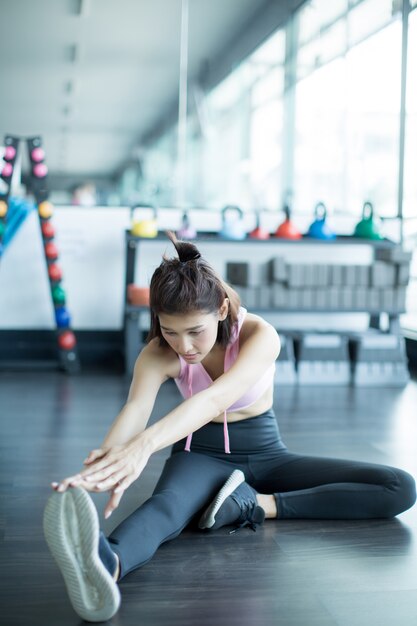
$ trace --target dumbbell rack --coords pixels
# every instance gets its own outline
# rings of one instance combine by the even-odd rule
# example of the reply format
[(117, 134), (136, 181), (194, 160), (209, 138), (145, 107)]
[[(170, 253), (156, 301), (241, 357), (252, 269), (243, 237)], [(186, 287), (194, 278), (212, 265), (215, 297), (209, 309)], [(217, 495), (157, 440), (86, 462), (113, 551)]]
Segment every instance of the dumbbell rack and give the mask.
[(5, 235), (11, 185), (14, 169), (21, 141), (26, 141), (29, 156), (31, 172), (29, 186), (35, 198), (42, 236), (44, 253), (56, 325), (56, 337), (59, 367), (65, 371), (71, 373), (78, 371), (80, 366), (75, 335), (70, 326), (71, 320), (66, 306), (66, 294), (61, 285), (62, 281), (62, 271), (57, 262), (59, 254), (54, 240), (55, 236), (55, 230), (52, 223), (53, 205), (48, 201), (47, 174), (48, 170), (45, 161), (45, 155), (42, 145), (42, 139), (38, 136), (27, 138), (6, 135), (4, 144), (5, 148), (4, 161), (0, 177), (0, 261), (4, 251), (3, 240)]

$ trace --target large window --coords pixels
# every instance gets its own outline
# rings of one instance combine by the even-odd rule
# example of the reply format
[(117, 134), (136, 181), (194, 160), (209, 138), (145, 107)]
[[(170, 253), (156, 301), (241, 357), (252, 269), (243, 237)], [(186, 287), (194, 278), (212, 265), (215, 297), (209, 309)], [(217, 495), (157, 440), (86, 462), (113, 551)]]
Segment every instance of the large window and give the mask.
[[(414, 248), (414, 256), (411, 271), (411, 279), (407, 294), (407, 314), (401, 320), (403, 327), (417, 332), (417, 179), (415, 174), (417, 159), (417, 8), (409, 16), (408, 47), (408, 60), (406, 114), (405, 153), (404, 184), (404, 195), (403, 208), (405, 245), (410, 248)], [(417, 7), (417, 0), (411, 4)]]
[(294, 210), (304, 212), (322, 199), (335, 211), (359, 214), (364, 200), (372, 200), (379, 215), (392, 217), (397, 214), (401, 53), (401, 21), (391, 14), (392, 3), (385, 0), (368, 0), (348, 11), (347, 2), (339, 1), (332, 3), (320, 1), (310, 2), (299, 14), (299, 47), (297, 51), (296, 119), (295, 126), (294, 175)]
[(282, 31), (275, 34), (242, 63), (240, 67), (207, 96), (206, 103), (206, 131), (202, 137), (204, 165), (203, 184), (207, 205), (219, 207), (227, 203), (237, 203), (245, 209), (262, 208), (276, 208), (281, 191), (280, 175), (282, 156), (282, 101), (284, 83), (285, 35)]
[[(377, 213), (384, 217), (394, 217), (398, 210), (398, 172), (401, 64), (401, 3), (384, 0), (311, 0), (304, 4), (287, 25), (272, 36), (209, 93), (197, 93), (190, 85), (191, 114), (188, 125), (186, 180), (186, 204), (218, 209), (226, 203), (236, 203), (247, 209), (262, 208), (277, 210), (287, 192), (292, 192), (294, 212), (309, 213), (318, 200), (323, 200), (336, 212), (358, 216), (365, 200), (373, 201)], [(144, 182), (142, 188), (146, 196), (155, 194), (158, 202), (172, 205), (175, 201), (176, 132), (174, 128), (145, 154), (143, 161)], [(413, 216), (417, 187), (412, 164), (417, 160), (417, 98), (416, 10), (410, 16), (407, 119), (406, 164), (404, 215)]]
[(250, 197), (252, 207), (273, 210), (277, 208), (282, 194), (283, 122), (283, 110), (285, 47), (285, 36), (283, 30), (274, 36), (256, 52), (252, 56), (249, 61), (254, 67), (258, 67), (262, 72), (257, 81), (253, 84), (251, 92), (251, 108), (248, 165)]
[[(417, 10), (414, 10), (409, 17), (408, 54), (406, 117), (405, 158), (404, 193), (403, 213), (406, 220), (406, 232), (413, 232), (417, 233), (417, 178), (416, 174), (417, 154)], [(413, 220), (414, 225), (410, 224)]]

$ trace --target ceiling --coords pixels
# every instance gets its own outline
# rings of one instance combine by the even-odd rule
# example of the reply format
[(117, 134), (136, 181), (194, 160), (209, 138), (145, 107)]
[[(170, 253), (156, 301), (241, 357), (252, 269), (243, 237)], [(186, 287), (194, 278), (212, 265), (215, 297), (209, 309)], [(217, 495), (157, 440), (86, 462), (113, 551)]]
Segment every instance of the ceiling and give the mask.
[[(0, 146), (6, 133), (29, 137), (39, 133), (43, 138), (50, 173), (61, 176), (113, 176), (142, 143), (175, 112), (178, 100), (181, 12), (181, 0), (0, 0), (1, 35), (0, 42), (0, 78), (2, 86), (0, 104)], [(264, 23), (269, 21), (268, 10), (292, 3), (267, 0), (189, 0), (189, 79), (194, 80), (209, 68), (220, 68), (226, 59), (232, 65), (233, 57), (229, 51), (244, 53), (244, 40), (254, 48), (254, 37), (265, 38), (265, 28), (255, 31), (262, 15)]]

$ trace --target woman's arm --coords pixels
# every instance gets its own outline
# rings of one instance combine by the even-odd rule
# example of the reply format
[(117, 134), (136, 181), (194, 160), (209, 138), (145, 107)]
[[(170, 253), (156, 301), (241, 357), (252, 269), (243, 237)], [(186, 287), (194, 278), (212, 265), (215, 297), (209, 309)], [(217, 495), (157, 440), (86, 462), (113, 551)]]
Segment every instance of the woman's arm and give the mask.
[(163, 382), (167, 380), (169, 376), (176, 375), (175, 366), (179, 369), (178, 358), (167, 349), (161, 349), (154, 340), (143, 349), (136, 361), (131, 385), (126, 403), (114, 421), (103, 442), (101, 448), (108, 448), (115, 445), (123, 445), (145, 430), (155, 402), (157, 394)]
[[(152, 411), (159, 388), (168, 377), (179, 375), (179, 362), (172, 350), (159, 347), (158, 342), (154, 340), (144, 348), (137, 359), (127, 401), (110, 428), (101, 446), (90, 452), (84, 463), (91, 468), (95, 467), (92, 463), (106, 456), (111, 449), (123, 447), (145, 430), (148, 421)], [(70, 485), (74, 478), (74, 476), (63, 479), (59, 485), (59, 491), (63, 491)]]
[(128, 447), (129, 460), (126, 456), (126, 450), (96, 463), (94, 467), (81, 473), (86, 480), (98, 485), (103, 489), (111, 488), (117, 483), (116, 492), (123, 491), (139, 476), (151, 454), (172, 444), (187, 436), (191, 432), (197, 430), (222, 413), (253, 386), (277, 358), (280, 348), (279, 338), (274, 328), (259, 317), (251, 315), (241, 332), (239, 355), (231, 368), (221, 376), (207, 389), (186, 400), (160, 420), (130, 440)]

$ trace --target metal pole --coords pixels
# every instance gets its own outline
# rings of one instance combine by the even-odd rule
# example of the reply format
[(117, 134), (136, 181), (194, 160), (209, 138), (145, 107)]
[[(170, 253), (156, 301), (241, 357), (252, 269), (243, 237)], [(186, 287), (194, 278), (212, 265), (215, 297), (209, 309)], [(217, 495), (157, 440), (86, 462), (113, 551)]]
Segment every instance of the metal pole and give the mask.
[(408, 18), (410, 10), (409, 0), (403, 0), (402, 5), (402, 48), (401, 71), (401, 91), (400, 114), (399, 149), (398, 191), (398, 217), (400, 221), (400, 242), (402, 245), (404, 239), (403, 216), (404, 173), (405, 145), (406, 108), (407, 65), (408, 39)]
[(186, 170), (187, 125), (187, 90), (188, 68), (188, 37), (189, 5), (188, 0), (182, 0), (181, 15), (180, 65), (179, 88), (178, 127), (177, 159), (176, 204), (179, 208), (184, 208), (185, 202)]

